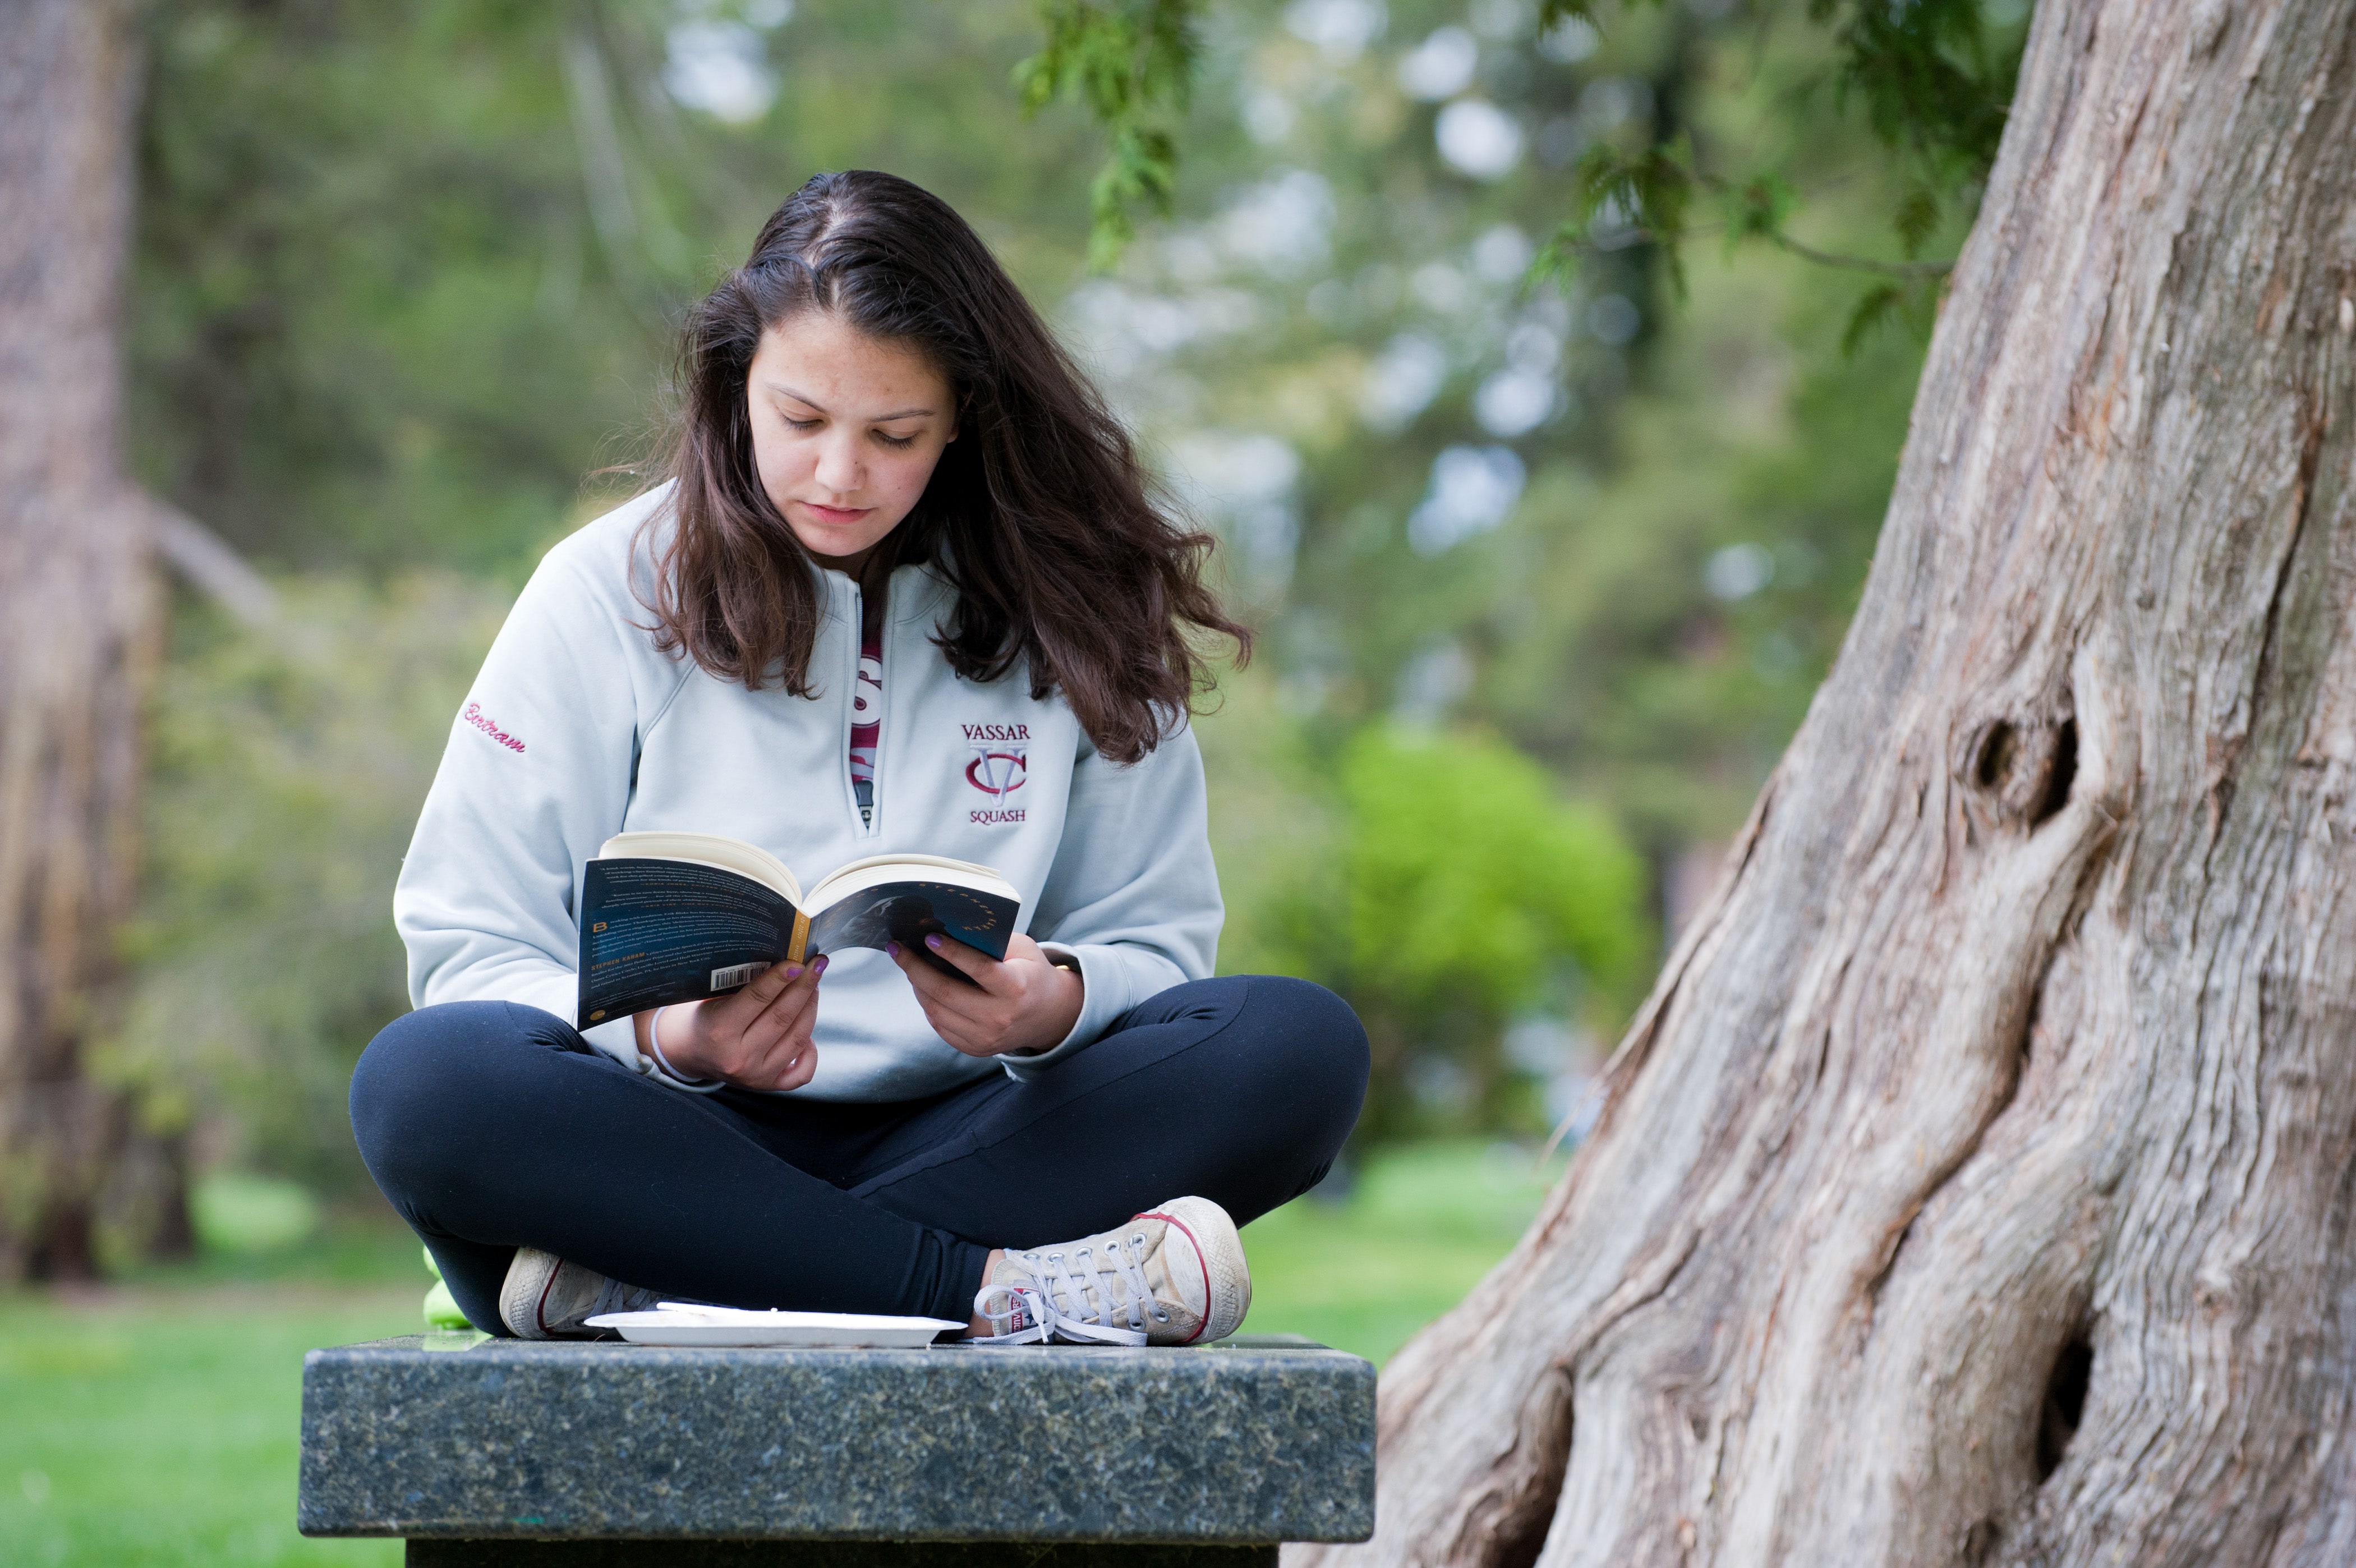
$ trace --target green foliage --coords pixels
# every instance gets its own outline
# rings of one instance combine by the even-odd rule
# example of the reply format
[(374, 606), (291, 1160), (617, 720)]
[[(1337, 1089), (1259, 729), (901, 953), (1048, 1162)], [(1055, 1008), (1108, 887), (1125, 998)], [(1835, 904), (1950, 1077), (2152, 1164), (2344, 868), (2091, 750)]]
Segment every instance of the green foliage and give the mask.
[[(1272, 803), (1295, 826), (1295, 852), (1280, 872), (1248, 878), (1247, 950), (1227, 951), (1226, 969), (1300, 973), (1332, 987), (1356, 1009), (1374, 1044), (1376, 1077), (1360, 1133), (1362, 1143), (1451, 1126), (1505, 1124), (1542, 1131), (1527, 1081), (1515, 1074), (1503, 1051), (1506, 1026), (1528, 1012), (1569, 1012), (1609, 1030), (1625, 1018), (1650, 943), (1643, 911), (1644, 868), (1606, 813), (1562, 800), (1544, 770), (1498, 739), (1469, 732), (1438, 736), (1376, 725), (1349, 740), (1317, 793)], [(1441, 1064), (1463, 1090), (1454, 1108), (1418, 1107), (1408, 1075), (1417, 1064)]]
[(316, 1231), (321, 1219), (317, 1204), (307, 1190), (296, 1183), (223, 1170), (196, 1182), (190, 1205), (197, 1235), (209, 1251), (236, 1254), (282, 1252), (300, 1244)]
[(1111, 267), (1135, 234), (1135, 211), (1141, 207), (1165, 216), (1173, 209), (1178, 155), (1177, 141), (1161, 119), (1186, 109), (1200, 47), (1195, 35), (1200, 0), (1041, 0), (1045, 38), (1039, 52), (1018, 64), (1013, 74), (1026, 112), (1033, 114), (1061, 95), (1078, 99), (1111, 136), (1111, 155), (1090, 184), (1090, 263), (1100, 271)]
[(412, 577), (380, 589), (334, 580), (287, 583), (282, 623), (262, 633), (195, 622), (164, 677), (152, 716), (145, 900), (122, 938), (134, 974), (120, 1029), (98, 1055), (101, 1072), (133, 1091), (145, 1119), (162, 1131), (200, 1121), (243, 1144), (217, 1151), (256, 1169), (302, 1178), (340, 1194), (366, 1190), (343, 1111), (350, 1067), (373, 1033), (407, 1007), (402, 951), (391, 922), (391, 889), (455, 707), (505, 608), (504, 594), (451, 577)]
[(145, 9), (153, 69), (143, 116), (140, 220), (129, 376), (134, 456), (145, 478), (251, 553), (281, 564), (399, 560), (420, 550), (477, 568), (503, 564), (570, 501), (603, 434), (635, 419), (661, 338), (637, 243), (609, 256), (587, 218), (568, 113), (559, 16), (444, 2), (399, 9), (323, 3), (263, 7), (200, 1)]
[(1562, 803), (1543, 770), (1508, 746), (1479, 735), (1419, 736), (1386, 726), (1358, 736), (1343, 756), (1339, 782), (1351, 826), (1344, 866), (1350, 989), (1376, 1009), (1406, 1018), (1434, 1018), (1466, 1008), (1497, 1022), (1538, 1003), (1547, 973), (1567, 959), (1609, 993), (1622, 989), (1642, 948), (1643, 868), (1607, 818), (1589, 808)]
[(1901, 284), (1886, 283), (1874, 285), (1861, 295), (1843, 328), (1840, 342), (1843, 352), (1854, 354), (1871, 330), (1899, 315), (1906, 303), (1907, 292)]
[[(1092, 136), (1077, 112), (1017, 117), (1006, 76), (1036, 39), (1028, 6), (935, 0), (801, 0), (783, 24), (775, 6), (616, 0), (541, 6), (436, 0), (387, 6), (354, 0), (190, 0), (143, 8), (151, 68), (142, 113), (139, 226), (130, 300), (127, 434), (139, 477), (257, 559), (276, 567), (397, 571), (424, 564), (511, 574), (579, 514), (584, 475), (651, 448), (679, 312), (725, 266), (741, 260), (763, 219), (807, 177), (824, 168), (886, 167), (937, 189), (979, 222), (1019, 278), (1060, 287), (1082, 243), (1087, 198), (1075, 177)], [(688, 24), (725, 27), (748, 53), (736, 65), (775, 90), (766, 109), (732, 119), (689, 104), (669, 91), (673, 34)]]
[[(1569, 213), (1533, 263), (1533, 275), (1568, 287), (1576, 280), (1579, 261), (1590, 243), (1588, 235), (1601, 225), (1614, 240), (1632, 232), (1657, 244), (1676, 294), (1683, 298), (1687, 288), (1679, 245), (1687, 231), (1687, 213), (1697, 184), (1689, 140), (1681, 137), (1676, 144), (1646, 145), (1624, 154), (1604, 142), (1590, 147), (1572, 171)], [(1779, 214), (1775, 205), (1752, 207), (1750, 228)], [(1781, 183), (1763, 176), (1753, 188)]]
[[(1889, 214), (1906, 262), (1895, 263), (1827, 252), (1795, 239), (1789, 226), (1803, 201), (1784, 168), (1767, 164), (1733, 176), (1706, 165), (1689, 139), (1636, 146), (1601, 143), (1590, 150), (1575, 172), (1568, 211), (1539, 255), (1533, 274), (1568, 286), (1594, 249), (1633, 233), (1655, 245), (1678, 295), (1685, 293), (1680, 252), (1692, 234), (1689, 212), (1697, 195), (1716, 196), (1729, 248), (1751, 241), (1771, 244), (1821, 264), (1884, 274), (1896, 281), (1872, 285), (1853, 308), (1840, 340), (1849, 353), (1871, 328), (1897, 317), (1924, 324), (1945, 263), (1916, 261), (1942, 227), (1970, 217), (1997, 151), (2024, 34), (2017, 26), (2027, 7), (2001, 27), (1987, 25), (1984, 0), (1807, 0), (1806, 17), (1830, 31), (1839, 52), (1832, 81), (1835, 106), (1861, 105), (1869, 129), (1909, 181)], [(1599, 12), (1590, 0), (1542, 0), (1546, 25), (1574, 17), (1593, 24)], [(1810, 85), (1784, 99), (1783, 116), (1795, 125), (1817, 115), (1817, 91)]]
[(2019, 54), (1997, 48), (1985, 23), (1983, 0), (1911, 0), (1900, 5), (1882, 0), (1809, 0), (1810, 19), (1832, 27), (1843, 54), (1837, 82), (1841, 95), (1862, 100), (1871, 128), (1887, 146), (1916, 153), (1931, 165), (1965, 178), (1982, 177), (1996, 157)]
[[(1921, 361), (1921, 339), (1899, 331), (1869, 336), (1847, 356), (1836, 344), (1852, 300), (1841, 274), (1757, 252), (1738, 268), (1697, 267), (1692, 300), (1651, 353), (1645, 382), (1616, 409), (1617, 463), (1592, 477), (1536, 479), (1490, 625), (1476, 710), (1586, 798), (1604, 803), (1666, 879), (1682, 856), (1699, 853), (1706, 866), (1745, 812), (1841, 643), (1886, 508)], [(1879, 217), (1862, 209), (1851, 220), (1861, 228)], [(1724, 574), (1729, 552), (1746, 572)]]
[(1741, 242), (1750, 240), (1772, 241), (1783, 234), (1800, 200), (1798, 193), (1786, 177), (1772, 170), (1759, 171), (1743, 183), (1728, 185), (1721, 193), (1726, 236), (1725, 252), (1730, 261)]
[(1906, 255), (1911, 259), (1918, 255), (1937, 229), (1942, 216), (1936, 194), (1921, 186), (1916, 186), (1901, 199), (1893, 220), (1893, 227)]

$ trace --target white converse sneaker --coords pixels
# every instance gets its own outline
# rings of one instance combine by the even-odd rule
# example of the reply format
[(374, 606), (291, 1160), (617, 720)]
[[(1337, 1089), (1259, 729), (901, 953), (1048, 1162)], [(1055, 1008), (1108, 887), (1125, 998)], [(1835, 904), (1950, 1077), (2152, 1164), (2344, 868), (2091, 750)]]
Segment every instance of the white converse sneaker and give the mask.
[(659, 1293), (616, 1282), (543, 1251), (529, 1247), (518, 1249), (503, 1283), (499, 1304), (500, 1317), (513, 1335), (525, 1339), (595, 1337), (597, 1331), (585, 1328), (586, 1318), (606, 1313), (643, 1310), (654, 1306)]
[(1251, 1290), (1246, 1258), (1235, 1226), (1221, 1206), (1200, 1197), (1185, 1197), (1137, 1215), (1121, 1228), (1067, 1243), (1028, 1251), (1007, 1250), (976, 1297), (975, 1312), (1000, 1331), (969, 1340), (977, 1345), (1054, 1341), (1124, 1345), (1180, 1345), (1223, 1337), (1237, 1329), (1248, 1310)]

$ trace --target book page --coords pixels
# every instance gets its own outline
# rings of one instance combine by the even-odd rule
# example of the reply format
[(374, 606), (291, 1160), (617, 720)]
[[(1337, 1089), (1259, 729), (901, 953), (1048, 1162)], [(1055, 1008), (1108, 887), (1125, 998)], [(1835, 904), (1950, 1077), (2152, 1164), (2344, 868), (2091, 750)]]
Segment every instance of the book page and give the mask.
[(750, 843), (720, 835), (669, 830), (626, 832), (608, 839), (601, 847), (598, 858), (643, 858), (690, 861), (718, 867), (760, 883), (798, 907), (805, 899), (791, 869), (767, 852)]
[(1012, 886), (993, 867), (942, 857), (911, 853), (866, 857), (845, 864), (819, 880), (800, 905), (816, 919), (819, 912), (841, 901), (874, 888), (899, 882), (930, 882), (969, 888), (992, 897), (1013, 900), (1019, 907), (1020, 896)]

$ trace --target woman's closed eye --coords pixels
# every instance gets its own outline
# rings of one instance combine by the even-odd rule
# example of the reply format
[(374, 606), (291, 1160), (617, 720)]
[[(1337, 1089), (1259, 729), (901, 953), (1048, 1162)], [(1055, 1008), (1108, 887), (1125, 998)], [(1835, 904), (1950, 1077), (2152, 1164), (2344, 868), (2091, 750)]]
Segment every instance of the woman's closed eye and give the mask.
[[(917, 436), (914, 435), (898, 435), (888, 431), (877, 430), (873, 433), (880, 444), (894, 449), (905, 449), (914, 445)], [(798, 418), (790, 414), (780, 414), (781, 419), (787, 426), (798, 433), (807, 433), (819, 429), (825, 423), (822, 418)]]

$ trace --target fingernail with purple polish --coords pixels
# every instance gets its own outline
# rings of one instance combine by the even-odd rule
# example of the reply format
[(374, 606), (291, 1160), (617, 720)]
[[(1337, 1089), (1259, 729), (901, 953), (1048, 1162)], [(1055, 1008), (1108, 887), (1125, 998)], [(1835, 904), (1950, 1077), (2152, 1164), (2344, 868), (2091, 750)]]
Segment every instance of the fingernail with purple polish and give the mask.
[(811, 967), (813, 973), (822, 974), (827, 967), (830, 960), (827, 956), (820, 956)]
[(940, 935), (927, 935), (926, 940), (927, 947), (937, 951), (942, 949), (943, 940)]
[(901, 950), (900, 945), (895, 941), (887, 942), (885, 950), (888, 956), (896, 958)]
[(802, 968), (798, 965), (787, 967), (786, 973), (786, 978), (788, 982), (798, 977), (802, 972)]

